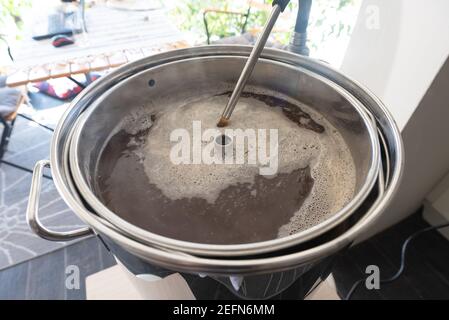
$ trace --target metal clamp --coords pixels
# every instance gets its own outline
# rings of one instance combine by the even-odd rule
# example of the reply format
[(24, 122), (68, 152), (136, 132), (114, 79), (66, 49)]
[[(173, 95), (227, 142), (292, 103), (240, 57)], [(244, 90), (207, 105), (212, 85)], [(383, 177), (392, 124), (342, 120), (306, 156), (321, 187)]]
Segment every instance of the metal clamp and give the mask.
[(88, 227), (84, 227), (76, 230), (61, 232), (48, 229), (41, 223), (38, 216), (40, 192), (41, 192), (41, 184), (44, 167), (50, 167), (50, 160), (41, 160), (36, 163), (33, 173), (29, 198), (26, 214), (28, 223), (31, 229), (39, 236), (45, 239), (53, 241), (66, 241), (81, 237), (87, 236), (93, 234), (93, 231)]

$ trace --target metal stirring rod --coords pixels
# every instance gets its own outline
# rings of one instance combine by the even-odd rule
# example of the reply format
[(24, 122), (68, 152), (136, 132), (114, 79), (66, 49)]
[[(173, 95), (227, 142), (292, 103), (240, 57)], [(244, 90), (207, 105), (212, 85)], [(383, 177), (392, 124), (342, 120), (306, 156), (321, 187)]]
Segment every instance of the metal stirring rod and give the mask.
[(249, 57), (240, 76), (228, 102), (217, 125), (219, 127), (225, 127), (228, 123), (233, 111), (248, 80), (258, 60), (270, 34), (280, 14), (286, 7), (289, 1), (281, 0), (273, 0), (273, 7), (269, 17), (263, 29), (261, 34), (257, 40)]

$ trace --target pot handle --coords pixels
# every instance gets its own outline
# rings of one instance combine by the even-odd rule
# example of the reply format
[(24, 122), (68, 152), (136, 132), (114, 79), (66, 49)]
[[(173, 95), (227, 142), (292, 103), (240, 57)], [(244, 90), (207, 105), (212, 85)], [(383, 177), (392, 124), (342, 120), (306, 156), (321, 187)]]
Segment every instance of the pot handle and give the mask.
[(41, 184), (44, 167), (50, 167), (50, 160), (42, 160), (37, 162), (34, 168), (33, 173), (29, 198), (26, 214), (28, 223), (33, 232), (42, 238), (53, 241), (66, 241), (93, 234), (93, 231), (89, 227), (85, 227), (75, 230), (62, 232), (50, 230), (43, 225), (39, 219), (38, 215), (39, 205), (39, 200), (41, 189)]

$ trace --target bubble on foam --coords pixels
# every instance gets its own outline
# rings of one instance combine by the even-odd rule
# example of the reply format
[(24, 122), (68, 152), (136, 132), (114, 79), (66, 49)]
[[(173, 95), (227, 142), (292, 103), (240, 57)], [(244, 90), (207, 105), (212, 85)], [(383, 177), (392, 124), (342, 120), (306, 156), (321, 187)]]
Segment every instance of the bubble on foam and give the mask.
[(289, 223), (280, 228), (278, 236), (280, 237), (290, 235), (310, 228), (324, 221), (331, 215), (337, 212), (345, 206), (351, 199), (354, 193), (355, 179), (355, 167), (349, 151), (343, 139), (336, 130), (332, 130), (331, 135), (327, 137), (321, 145), (323, 149), (318, 160), (316, 165), (311, 168), (311, 175), (314, 180), (314, 185), (309, 195), (301, 207), (290, 220)]
[[(288, 97), (269, 91), (252, 87), (245, 90), (277, 97), (297, 105), (311, 116), (313, 120), (325, 127), (324, 133), (319, 134), (313, 131), (300, 127), (285, 116), (280, 108), (269, 107), (264, 102), (251, 98), (241, 98), (236, 107), (230, 125), (225, 129), (279, 129), (279, 173), (289, 173), (300, 168), (310, 167), (314, 184), (310, 194), (297, 213), (294, 214), (289, 223), (280, 228), (279, 233), (280, 237), (302, 231), (320, 223), (348, 203), (353, 196), (355, 183), (355, 167), (349, 150), (340, 134), (324, 117), (305, 105)], [(212, 96), (206, 93), (182, 100), (174, 98), (170, 103), (165, 102), (162, 109), (155, 102), (150, 106), (139, 108), (122, 122), (122, 126), (127, 132), (133, 134), (151, 127), (145, 142), (135, 151), (141, 158), (150, 183), (154, 184), (171, 200), (187, 198), (202, 198), (211, 203), (215, 201), (221, 191), (232, 185), (240, 183), (248, 183), (251, 189), (255, 177), (259, 172), (259, 166), (244, 164), (220, 165), (216, 164), (206, 165), (202, 164), (176, 165), (171, 162), (170, 153), (173, 143), (168, 140), (173, 129), (183, 128), (192, 133), (192, 121), (201, 120), (203, 130), (216, 127), (216, 122), (228, 100), (228, 96)], [(149, 116), (156, 114), (156, 122)], [(140, 141), (132, 141), (133, 145), (138, 145)], [(208, 142), (202, 141), (203, 146)]]

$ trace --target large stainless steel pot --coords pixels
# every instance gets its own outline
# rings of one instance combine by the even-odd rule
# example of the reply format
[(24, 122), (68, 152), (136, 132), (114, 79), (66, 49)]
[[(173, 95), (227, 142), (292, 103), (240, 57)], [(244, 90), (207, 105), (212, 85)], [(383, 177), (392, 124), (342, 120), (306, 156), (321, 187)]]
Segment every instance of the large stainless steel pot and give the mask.
[[(303, 247), (292, 247), (287, 251), (276, 251), (264, 256), (253, 256), (228, 259), (198, 256), (155, 246), (137, 240), (99, 215), (88, 206), (72, 177), (73, 169), (69, 162), (70, 144), (77, 119), (100, 97), (112, 87), (127, 79), (153, 67), (175, 61), (200, 57), (228, 56), (237, 57), (247, 57), (250, 51), (250, 47), (234, 46), (210, 46), (173, 51), (140, 60), (127, 65), (98, 80), (77, 97), (60, 121), (55, 131), (52, 143), (50, 161), (39, 162), (36, 166), (27, 213), (30, 225), (37, 234), (46, 239), (61, 241), (95, 232), (112, 244), (111, 249), (113, 253), (126, 260), (126, 256), (119, 253), (124, 252), (146, 263), (177, 271), (221, 276), (228, 275), (254, 275), (285, 271), (314, 264), (319, 261), (334, 254), (350, 245), (373, 225), (388, 205), (396, 190), (402, 173), (403, 157), (402, 143), (399, 132), (391, 116), (379, 100), (365, 88), (324, 64), (308, 58), (282, 51), (270, 49), (263, 52), (262, 59), (301, 68), (323, 77), (345, 90), (351, 99), (357, 100), (376, 124), (380, 139), (384, 146), (382, 154), (383, 169), (376, 178), (378, 182), (370, 194), (372, 196), (369, 202), (365, 201), (365, 211), (342, 231), (322, 241)], [(57, 188), (63, 199), (78, 216), (87, 223), (89, 227), (65, 233), (49, 230), (42, 225), (38, 218), (38, 204), (40, 176), (44, 167), (49, 165)]]
[[(126, 221), (107, 208), (95, 192), (98, 174), (96, 172), (98, 160), (105, 145), (125, 117), (143, 105), (164, 105), (166, 99), (181, 101), (191, 98), (192, 94), (199, 95), (206, 93), (219, 94), (223, 84), (231, 85), (237, 81), (237, 77), (245, 62), (243, 57), (223, 55), (210, 56), (181, 59), (146, 69), (120, 82), (98, 98), (77, 120), (70, 147), (70, 167), (76, 185), (82, 197), (92, 207), (94, 211), (133, 238), (149, 245), (164, 247), (181, 252), (212, 256), (241, 256), (274, 251), (295, 245), (311, 239), (331, 229), (343, 221), (361, 205), (371, 191), (377, 178), (380, 160), (379, 144), (376, 130), (361, 103), (338, 85), (315, 73), (300, 67), (266, 59), (260, 59), (247, 84), (281, 93), (308, 104), (322, 115), (341, 133), (349, 148), (356, 167), (356, 185), (353, 199), (338, 212), (313, 227), (290, 236), (263, 242), (233, 245), (218, 245), (194, 243), (169, 238), (146, 231)], [(149, 79), (157, 85), (148, 86)]]

